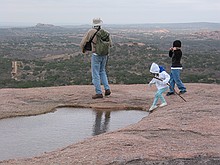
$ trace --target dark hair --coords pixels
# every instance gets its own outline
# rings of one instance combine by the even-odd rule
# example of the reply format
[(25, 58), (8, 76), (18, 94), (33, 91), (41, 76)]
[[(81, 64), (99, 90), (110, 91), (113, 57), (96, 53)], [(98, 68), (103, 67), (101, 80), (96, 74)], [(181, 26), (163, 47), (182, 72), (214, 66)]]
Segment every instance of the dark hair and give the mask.
[(181, 47), (181, 41), (179, 40), (175, 40), (173, 43), (173, 47)]

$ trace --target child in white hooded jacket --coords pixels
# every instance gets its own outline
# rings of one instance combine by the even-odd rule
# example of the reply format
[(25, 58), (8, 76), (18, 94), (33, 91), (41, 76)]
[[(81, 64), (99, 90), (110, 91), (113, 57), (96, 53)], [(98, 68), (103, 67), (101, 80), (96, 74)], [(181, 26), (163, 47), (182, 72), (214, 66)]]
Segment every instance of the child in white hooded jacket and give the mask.
[(161, 107), (168, 105), (165, 99), (162, 94), (168, 90), (168, 83), (170, 79), (170, 75), (167, 73), (163, 67), (159, 66), (155, 63), (152, 63), (150, 70), (151, 73), (154, 74), (155, 79), (154, 77), (150, 82), (149, 85), (150, 87), (152, 84), (156, 84), (157, 89), (158, 89), (155, 95), (153, 103), (149, 110), (150, 111), (151, 111), (157, 108), (157, 103), (159, 99), (161, 100), (161, 104), (158, 106)]

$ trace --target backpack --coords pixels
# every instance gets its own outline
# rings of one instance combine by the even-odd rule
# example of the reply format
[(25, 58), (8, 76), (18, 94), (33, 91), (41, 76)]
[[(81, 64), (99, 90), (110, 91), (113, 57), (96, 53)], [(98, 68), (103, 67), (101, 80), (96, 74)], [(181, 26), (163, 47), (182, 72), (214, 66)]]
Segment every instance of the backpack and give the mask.
[(110, 34), (106, 31), (102, 29), (96, 34), (97, 39), (96, 46), (96, 53), (99, 55), (107, 55), (109, 54), (110, 44)]
[(160, 73), (164, 71), (166, 71), (164, 67), (163, 66), (159, 66), (160, 71), (158, 72)]
[(92, 45), (93, 39), (97, 33), (100, 29), (97, 29), (97, 30), (92, 37), (93, 38), (89, 38), (91, 39), (87, 42), (86, 43), (84, 47), (84, 50), (87, 51), (91, 51), (92, 49)]

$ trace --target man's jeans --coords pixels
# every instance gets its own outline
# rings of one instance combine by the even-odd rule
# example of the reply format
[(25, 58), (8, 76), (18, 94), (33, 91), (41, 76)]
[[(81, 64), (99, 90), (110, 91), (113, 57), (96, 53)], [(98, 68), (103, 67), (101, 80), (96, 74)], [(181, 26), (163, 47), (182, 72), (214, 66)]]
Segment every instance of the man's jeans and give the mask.
[(170, 80), (169, 82), (171, 87), (170, 88), (170, 92), (174, 92), (174, 90), (175, 84), (176, 84), (179, 90), (182, 91), (186, 91), (186, 89), (182, 82), (180, 78), (180, 70), (182, 69), (171, 69)]
[(108, 82), (108, 79), (105, 69), (108, 56), (103, 56), (97, 55), (93, 53), (91, 59), (92, 78), (92, 83), (94, 84), (95, 88), (96, 94), (102, 94), (101, 83), (105, 86), (104, 87), (105, 90), (110, 89)]

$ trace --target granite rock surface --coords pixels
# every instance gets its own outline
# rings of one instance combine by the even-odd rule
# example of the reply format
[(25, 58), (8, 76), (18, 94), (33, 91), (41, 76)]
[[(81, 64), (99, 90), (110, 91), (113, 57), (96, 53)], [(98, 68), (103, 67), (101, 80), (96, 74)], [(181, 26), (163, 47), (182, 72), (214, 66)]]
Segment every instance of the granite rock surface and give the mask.
[[(153, 113), (149, 114), (146, 111), (146, 116), (139, 122), (116, 131), (107, 133), (92, 137), (78, 143), (73, 144), (64, 148), (58, 149), (52, 152), (44, 153), (40, 156), (29, 158), (0, 161), (0, 163), (5, 165), (14, 164), (22, 165), (26, 164), (45, 165), (59, 165), (63, 164), (96, 165), (142, 164), (169, 165), (183, 164), (192, 165), (202, 164), (207, 165), (216, 164), (220, 164), (220, 85), (212, 84), (185, 84), (188, 92), (182, 95), (188, 102), (184, 102), (178, 95), (165, 96), (168, 105), (164, 107), (156, 109)], [(114, 110), (125, 109), (134, 109), (145, 110), (149, 108), (153, 100), (154, 94), (156, 90), (155, 87), (150, 88), (145, 84), (139, 84), (135, 85), (111, 85), (112, 94), (108, 97), (101, 99), (90, 99), (94, 93), (93, 86), (89, 85), (81, 86), (69, 86), (42, 88), (18, 89), (0, 89), (0, 119), (11, 117), (34, 115), (55, 111), (57, 107), (69, 106), (74, 107), (88, 107), (96, 109), (110, 109)]]

